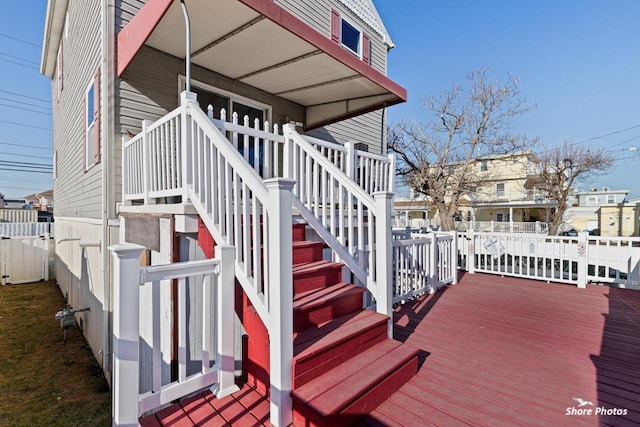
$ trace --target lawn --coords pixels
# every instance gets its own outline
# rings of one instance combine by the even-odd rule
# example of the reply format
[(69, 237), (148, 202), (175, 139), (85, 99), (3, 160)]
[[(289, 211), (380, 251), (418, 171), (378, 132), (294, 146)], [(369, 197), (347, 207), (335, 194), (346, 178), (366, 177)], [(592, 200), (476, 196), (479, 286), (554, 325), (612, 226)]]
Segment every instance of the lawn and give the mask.
[(63, 332), (54, 315), (66, 305), (55, 282), (41, 282), (32, 284), (0, 286), (0, 426), (111, 426), (111, 412), (110, 393), (106, 382), (80, 331), (75, 328), (69, 328), (66, 345), (63, 341)]

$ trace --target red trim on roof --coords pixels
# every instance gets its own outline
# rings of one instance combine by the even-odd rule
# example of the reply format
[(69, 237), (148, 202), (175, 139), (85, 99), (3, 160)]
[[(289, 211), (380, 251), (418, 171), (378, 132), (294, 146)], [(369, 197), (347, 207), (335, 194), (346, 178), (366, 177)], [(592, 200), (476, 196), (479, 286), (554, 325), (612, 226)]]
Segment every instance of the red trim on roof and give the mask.
[(285, 29), (295, 34), (306, 41), (352, 69), (405, 101), (407, 100), (407, 93), (406, 89), (394, 82), (385, 75), (364, 62), (334, 42), (328, 37), (322, 34), (301, 20), (278, 5), (271, 0), (238, 0), (241, 2)]
[(118, 34), (117, 71), (118, 76), (121, 76), (124, 71), (151, 34), (173, 2), (173, 0), (148, 0), (147, 2), (133, 18)]

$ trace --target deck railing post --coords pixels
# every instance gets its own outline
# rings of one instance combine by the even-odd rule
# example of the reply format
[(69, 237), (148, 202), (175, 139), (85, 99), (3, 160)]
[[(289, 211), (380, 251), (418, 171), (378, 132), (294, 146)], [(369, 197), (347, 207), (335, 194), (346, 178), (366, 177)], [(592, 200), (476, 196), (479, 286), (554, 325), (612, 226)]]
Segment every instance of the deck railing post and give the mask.
[(468, 241), (467, 244), (468, 249), (467, 262), (467, 269), (468, 273), (473, 274), (475, 273), (475, 264), (476, 260), (475, 251), (476, 251), (475, 244), (475, 234), (473, 229), (469, 229), (467, 236)]
[(269, 291), (269, 321), (268, 330), (270, 342), (270, 421), (275, 427), (286, 426), (292, 423), (292, 402), (291, 397), (292, 379), (293, 343), (293, 292), (292, 259), (292, 191), (295, 181), (290, 179), (280, 178), (272, 178), (264, 181), (268, 194), (267, 212), (268, 240), (266, 257), (270, 265), (268, 281)]
[(355, 182), (357, 182), (356, 177), (357, 177), (356, 170), (357, 165), (356, 164), (356, 154), (355, 143), (352, 141), (348, 141), (345, 145), (346, 153), (346, 157), (345, 174), (351, 179)]
[(451, 261), (452, 265), (451, 267), (453, 278), (452, 284), (455, 285), (458, 283), (458, 262), (459, 258), (458, 247), (458, 232), (454, 230), (451, 233), (452, 237), (451, 252)]
[(108, 247), (114, 256), (113, 345), (113, 384), (112, 402), (113, 426), (138, 426), (139, 374), (139, 296), (140, 277), (139, 258), (145, 247), (135, 244), (121, 244)]
[(215, 258), (220, 261), (220, 271), (217, 282), (216, 303), (215, 311), (216, 315), (215, 324), (217, 329), (216, 338), (216, 361), (220, 366), (218, 382), (211, 391), (219, 398), (226, 397), (239, 389), (235, 384), (235, 313), (234, 309), (235, 287), (235, 274), (234, 270), (235, 260), (235, 248), (230, 245), (219, 245), (215, 247)]
[(589, 248), (588, 241), (588, 234), (585, 232), (578, 233), (577, 246), (577, 284), (578, 288), (586, 288), (588, 269), (588, 252)]
[(388, 327), (388, 337), (393, 338), (393, 298), (392, 279), (393, 245), (391, 228), (391, 215), (393, 207), (393, 193), (387, 192), (377, 192), (373, 194), (375, 205), (376, 219), (375, 226), (375, 256), (376, 302), (377, 312), (389, 316)]
[(392, 192), (394, 192), (395, 184), (396, 157), (395, 154), (389, 154), (388, 156), (389, 160), (389, 164), (388, 177), (389, 181), (387, 187), (387, 191)]
[(192, 130), (190, 125), (189, 112), (189, 104), (197, 106), (197, 96), (195, 93), (185, 91), (180, 94), (181, 118), (181, 153), (182, 187), (182, 202), (185, 203), (188, 199), (190, 186), (193, 184), (193, 179), (191, 167), (193, 163), (193, 159), (191, 159), (192, 151)]
[(132, 203), (127, 199), (129, 184), (129, 176), (130, 172), (128, 167), (129, 161), (128, 157), (130, 153), (124, 147), (126, 142), (130, 140), (129, 136), (123, 135), (121, 139), (122, 154), (121, 157), (121, 169), (122, 173), (121, 184), (121, 195), (123, 205), (129, 205)]
[(148, 128), (153, 122), (149, 120), (142, 120), (142, 140), (143, 162), (142, 169), (143, 167), (143, 178), (142, 187), (144, 200), (144, 204), (147, 205), (151, 203), (151, 200), (149, 195), (150, 187), (151, 174), (150, 143), (150, 139), (148, 131)]
[(283, 153), (283, 178), (293, 179), (294, 163), (293, 154), (294, 156), (294, 147), (291, 134), (295, 130), (294, 125), (290, 124), (285, 124), (282, 129), (283, 129), (284, 142)]

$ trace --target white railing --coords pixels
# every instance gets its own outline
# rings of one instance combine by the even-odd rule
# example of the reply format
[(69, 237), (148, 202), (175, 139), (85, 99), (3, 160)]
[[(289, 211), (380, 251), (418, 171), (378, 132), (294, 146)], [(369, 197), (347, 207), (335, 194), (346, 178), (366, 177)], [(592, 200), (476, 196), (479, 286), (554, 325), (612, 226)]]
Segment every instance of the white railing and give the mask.
[[(142, 414), (179, 398), (215, 384), (212, 390), (218, 397), (226, 396), (238, 389), (234, 382), (234, 307), (229, 302), (234, 296), (233, 248), (216, 246), (216, 259), (139, 268), (139, 258), (144, 248), (138, 245), (126, 244), (109, 247), (114, 256), (114, 286), (113, 329), (114, 339), (113, 362), (113, 425), (138, 425), (138, 419)], [(162, 379), (163, 363), (162, 343), (172, 332), (161, 330), (161, 319), (164, 315), (161, 309), (161, 294), (163, 285), (170, 284), (175, 279), (178, 285), (177, 309), (178, 373), (177, 378), (167, 381)], [(140, 316), (141, 290), (145, 284), (151, 288), (150, 301), (144, 301), (150, 308), (152, 319), (152, 339), (145, 344), (151, 348), (151, 366), (140, 366)], [(189, 322), (194, 322), (193, 314), (198, 311), (188, 305), (187, 287), (197, 285), (201, 286), (201, 318), (196, 320), (198, 324), (194, 329), (200, 331), (200, 336), (189, 334)], [(188, 350), (197, 344), (200, 368), (194, 373), (188, 373)], [(150, 370), (152, 380), (150, 391), (140, 393), (140, 371)]]
[(391, 282), (391, 227), (392, 193), (384, 192), (377, 192), (372, 196), (339, 169), (334, 166), (329, 159), (298, 134), (292, 126), (285, 124), (285, 163), (289, 166), (285, 173), (296, 182), (293, 190), (294, 196), (294, 206), (307, 222), (331, 248), (335, 256), (349, 268), (357, 280), (369, 290), (376, 301), (376, 311), (391, 316), (391, 287), (386, 285)]
[(42, 236), (46, 234), (53, 236), (54, 232), (54, 223), (42, 222), (24, 222), (4, 223), (0, 222), (0, 236), (11, 237), (15, 237)]
[(580, 287), (585, 287), (587, 282), (606, 283), (615, 283), (625, 287), (640, 288), (640, 238), (626, 238), (589, 236), (585, 233), (579, 233), (578, 237), (558, 236), (546, 236), (531, 234), (512, 234), (502, 233), (494, 234), (469, 232), (459, 234), (458, 244), (460, 267), (470, 272), (481, 272), (533, 279), (575, 284)]
[(178, 196), (182, 194), (183, 183), (182, 162), (181, 158), (182, 152), (181, 143), (181, 109), (178, 108), (154, 123), (147, 121), (142, 121), (142, 132), (123, 144), (123, 173), (122, 178), (123, 198), (126, 204), (132, 200), (141, 199), (148, 203), (154, 198), (163, 197)]
[(419, 234), (415, 233), (411, 235), (409, 239), (393, 241), (393, 303), (396, 304), (421, 295), (434, 293), (438, 289), (447, 284), (457, 284), (457, 264), (456, 259), (457, 255), (455, 233), (439, 233)]
[(540, 221), (534, 222), (509, 222), (487, 221), (461, 221), (456, 223), (456, 229), (459, 231), (467, 231), (471, 229), (477, 232), (489, 232), (512, 233), (523, 233), (546, 234), (548, 233), (548, 224)]

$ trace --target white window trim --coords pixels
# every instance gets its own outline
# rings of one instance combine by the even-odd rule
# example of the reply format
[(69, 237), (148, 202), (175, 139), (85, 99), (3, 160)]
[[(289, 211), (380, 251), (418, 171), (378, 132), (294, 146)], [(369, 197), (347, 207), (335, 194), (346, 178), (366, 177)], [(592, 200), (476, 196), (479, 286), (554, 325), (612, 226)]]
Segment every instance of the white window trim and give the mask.
[[(93, 158), (89, 159), (89, 147), (88, 140), (89, 134), (94, 132), (95, 120), (94, 118), (93, 122), (91, 127), (88, 126), (88, 118), (89, 106), (88, 97), (89, 93), (94, 85), (94, 80), (92, 77), (90, 84), (86, 88), (84, 94), (84, 112), (83, 116), (84, 120), (83, 124), (84, 130), (84, 161), (85, 171), (88, 171), (98, 163), (93, 160)], [(95, 149), (95, 141), (93, 144), (92, 151)], [(95, 87), (94, 89), (94, 97), (96, 96)], [(94, 98), (90, 101), (95, 103)]]
[[(353, 23), (353, 21), (343, 18), (345, 17), (340, 13), (340, 29), (339, 27), (340, 32), (339, 39), (340, 45), (348, 51), (355, 55), (361, 59), (362, 59), (363, 55), (363, 30), (357, 25)], [(359, 40), (358, 42), (359, 52), (353, 51), (350, 47), (343, 43), (342, 24), (343, 21), (347, 22), (348, 24), (359, 32)]]
[[(251, 107), (263, 110), (265, 111), (266, 120), (272, 127), (272, 108), (271, 106), (237, 94), (214, 86), (203, 82), (192, 79), (191, 82), (192, 85), (205, 90), (211, 92), (227, 97), (233, 102), (238, 102)], [(178, 94), (186, 90), (186, 77), (183, 75), (178, 75)], [(229, 120), (231, 116), (229, 111), (227, 111), (227, 116)], [(261, 123), (262, 128), (263, 123)]]

